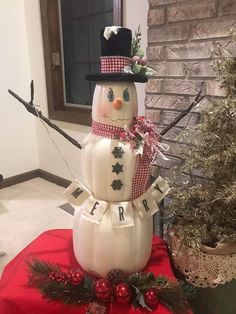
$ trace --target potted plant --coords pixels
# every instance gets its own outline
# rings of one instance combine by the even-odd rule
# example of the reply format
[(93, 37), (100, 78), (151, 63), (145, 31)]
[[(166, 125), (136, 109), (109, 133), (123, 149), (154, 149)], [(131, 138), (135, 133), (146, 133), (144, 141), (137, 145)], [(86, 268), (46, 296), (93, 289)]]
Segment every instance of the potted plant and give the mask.
[(223, 47), (218, 47), (216, 61), (213, 66), (216, 72), (217, 77), (225, 91), (225, 97), (211, 100), (199, 107), (200, 115), (200, 123), (190, 129), (185, 130), (181, 137), (181, 142), (190, 142), (191, 146), (186, 145), (183, 154), (184, 164), (180, 168), (181, 174), (189, 174), (189, 179), (184, 181), (176, 180), (172, 184), (169, 203), (165, 210), (165, 215), (173, 218), (173, 223), (168, 232), (168, 239), (173, 260), (176, 266), (185, 277), (188, 282), (198, 287), (215, 287), (236, 278), (236, 157), (236, 58), (225, 57)]

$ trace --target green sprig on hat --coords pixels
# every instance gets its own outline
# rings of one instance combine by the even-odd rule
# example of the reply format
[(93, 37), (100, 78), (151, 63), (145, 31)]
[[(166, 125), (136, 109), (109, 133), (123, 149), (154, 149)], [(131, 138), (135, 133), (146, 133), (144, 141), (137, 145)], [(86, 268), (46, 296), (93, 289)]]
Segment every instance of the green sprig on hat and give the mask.
[(144, 56), (144, 52), (142, 48), (141, 50), (141, 31), (140, 26), (139, 24), (137, 31), (136, 30), (133, 39), (132, 37), (131, 50), (131, 55), (133, 62), (133, 66), (126, 70), (134, 74), (147, 75), (153, 75), (156, 73), (155, 72), (152, 68), (148, 67), (146, 58)]

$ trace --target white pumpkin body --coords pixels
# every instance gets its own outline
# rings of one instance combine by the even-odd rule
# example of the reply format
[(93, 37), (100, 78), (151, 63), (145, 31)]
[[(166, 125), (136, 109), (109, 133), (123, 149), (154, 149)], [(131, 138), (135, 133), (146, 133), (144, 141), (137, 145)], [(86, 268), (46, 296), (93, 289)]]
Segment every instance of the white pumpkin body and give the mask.
[[(135, 173), (136, 157), (130, 147), (129, 143), (90, 134), (86, 139), (88, 141), (84, 147), (81, 161), (83, 166), (82, 171), (83, 184), (91, 191), (96, 198), (112, 202), (126, 201), (130, 200), (132, 188), (132, 180)], [(112, 171), (112, 166), (118, 162), (121, 163), (121, 160), (114, 158), (111, 152), (113, 151), (115, 147), (121, 147), (124, 152), (122, 159), (123, 172), (118, 175)], [(111, 184), (114, 179), (120, 179), (124, 184), (121, 190), (113, 190)]]
[[(114, 268), (119, 268), (128, 273), (140, 271), (144, 268), (151, 254), (151, 246), (153, 227), (153, 222), (152, 217), (145, 219), (140, 218), (137, 212), (133, 209), (134, 226), (117, 228), (112, 227), (109, 208), (105, 213), (100, 224), (93, 223), (86, 217), (82, 213), (83, 208), (77, 208), (75, 212), (73, 236), (74, 252), (79, 263), (86, 272), (105, 277), (110, 270)], [(83, 150), (81, 163), (82, 173), (81, 181), (88, 189), (96, 199), (103, 200), (110, 202), (122, 202), (131, 200), (132, 182), (136, 169), (136, 157), (128, 142), (115, 139), (111, 139), (97, 135), (89, 134), (85, 139), (83, 146)], [(103, 82), (96, 85), (93, 102), (93, 112), (92, 110), (93, 121), (104, 124), (123, 128), (126, 125), (130, 125), (134, 116), (137, 116), (137, 97), (134, 83), (122, 82)], [(122, 100), (122, 105), (117, 109), (112, 105), (112, 101), (118, 97)], [(120, 180), (123, 186), (116, 190), (111, 185), (114, 180)], [(123, 152), (122, 157), (118, 158), (113, 152), (116, 147), (121, 148)], [(115, 173), (113, 166), (117, 163), (123, 166)], [(111, 89), (113, 95), (111, 98)]]
[(144, 268), (147, 263), (151, 253), (151, 243), (153, 226), (152, 225), (152, 218), (142, 220), (134, 210), (134, 227), (112, 228), (109, 209), (107, 210), (100, 224), (95, 224), (90, 221), (80, 213), (80, 209), (75, 213), (74, 222), (74, 233), (73, 238), (75, 255), (79, 263), (85, 271), (93, 275), (97, 275), (105, 278), (109, 271), (115, 268), (121, 269), (127, 273), (132, 273), (140, 271)]

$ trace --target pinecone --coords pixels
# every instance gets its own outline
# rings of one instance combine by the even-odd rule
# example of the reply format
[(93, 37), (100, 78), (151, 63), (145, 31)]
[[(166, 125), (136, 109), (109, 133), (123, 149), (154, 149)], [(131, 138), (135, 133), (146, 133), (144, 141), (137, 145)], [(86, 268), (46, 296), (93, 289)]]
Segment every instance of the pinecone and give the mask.
[(93, 303), (89, 303), (86, 313), (87, 314), (106, 314), (106, 306), (99, 304), (95, 302), (91, 302)]
[(125, 278), (125, 273), (120, 269), (114, 269), (112, 270), (107, 274), (107, 278), (112, 284), (116, 284), (124, 280)]

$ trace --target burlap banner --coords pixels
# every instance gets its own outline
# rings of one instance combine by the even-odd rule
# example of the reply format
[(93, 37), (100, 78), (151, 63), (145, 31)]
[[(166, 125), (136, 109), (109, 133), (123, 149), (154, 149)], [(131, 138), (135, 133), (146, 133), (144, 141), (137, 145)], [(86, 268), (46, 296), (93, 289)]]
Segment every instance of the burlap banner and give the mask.
[(133, 210), (137, 210), (140, 217), (144, 219), (149, 217), (155, 214), (159, 209), (157, 204), (161, 201), (168, 192), (169, 191), (169, 187), (166, 181), (160, 177), (158, 177), (146, 192), (139, 197), (132, 201), (120, 202), (108, 202), (96, 199), (78, 180), (74, 180), (68, 188), (64, 192), (66, 199), (73, 205), (79, 207), (83, 204), (81, 208), (82, 214), (88, 218), (92, 222), (99, 224), (102, 220), (103, 216), (108, 209), (110, 210), (111, 223), (114, 228), (123, 227), (129, 227), (134, 225)]

